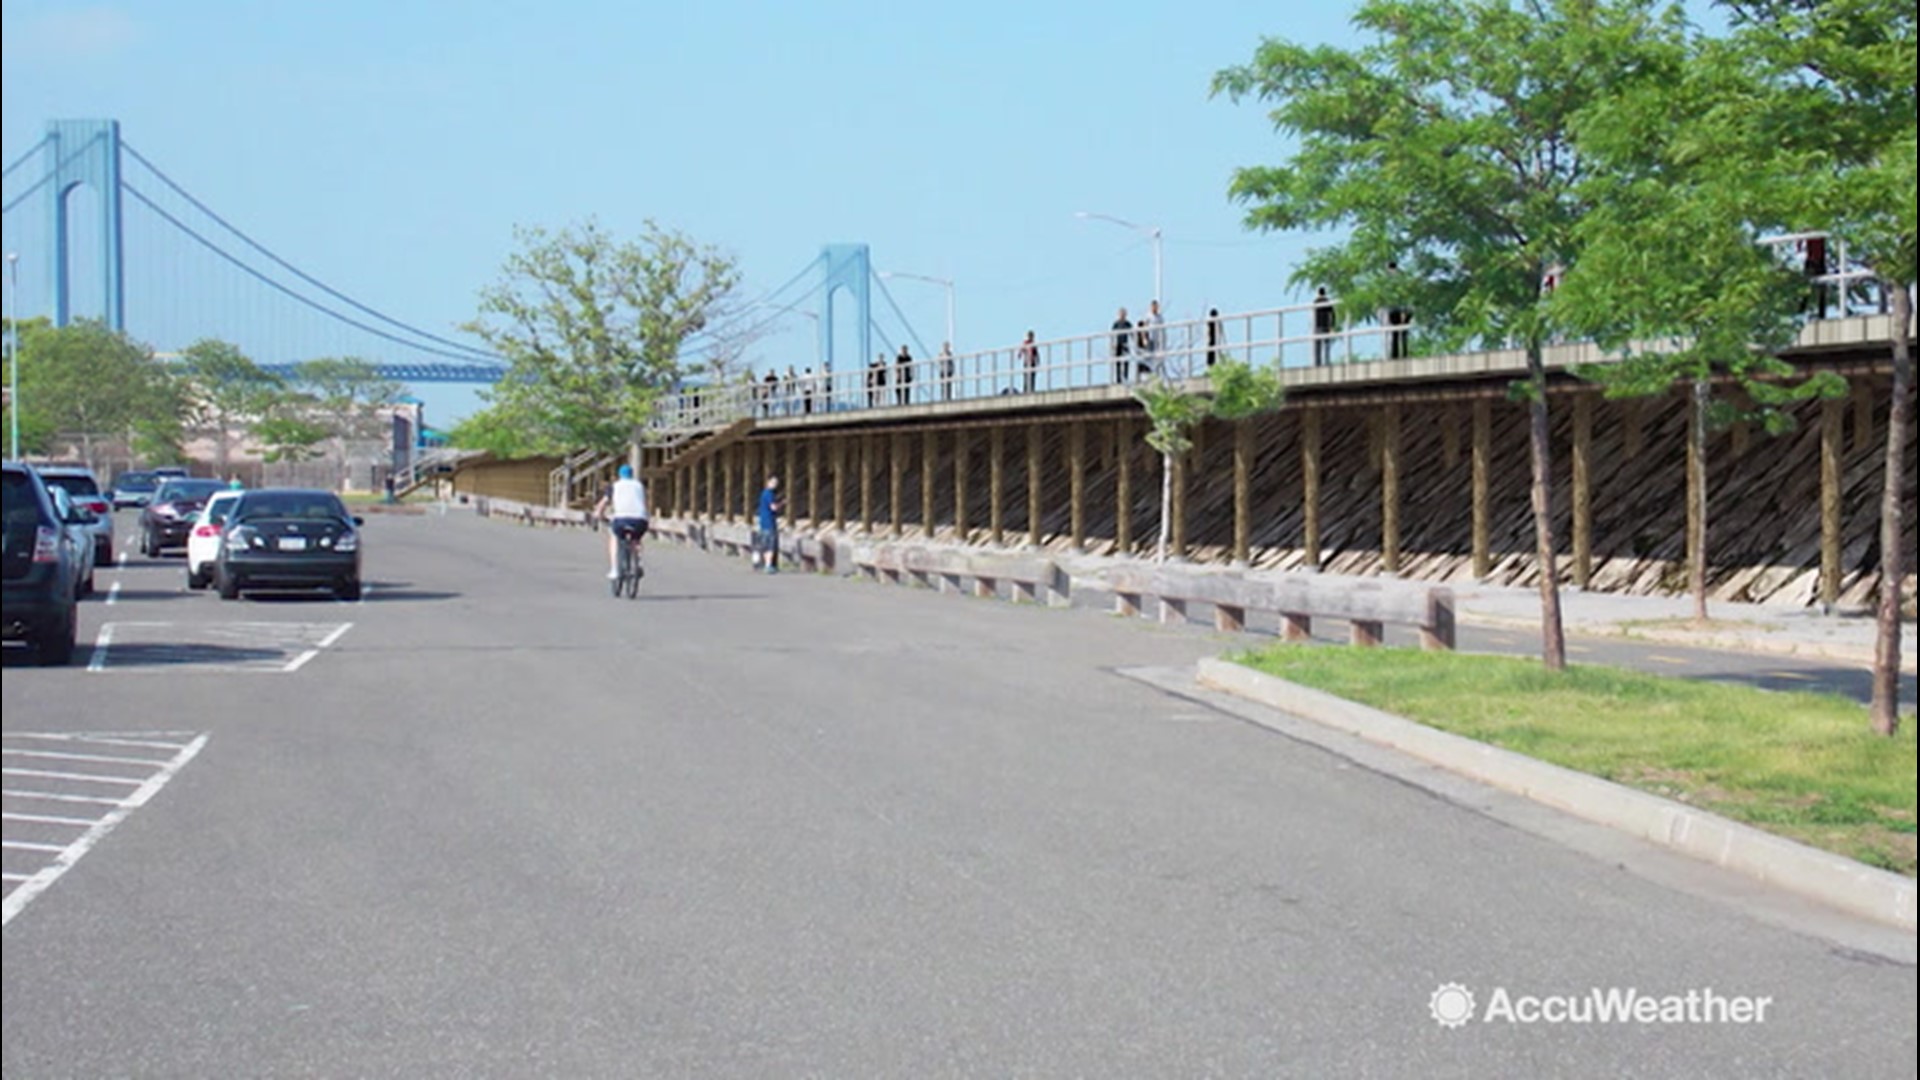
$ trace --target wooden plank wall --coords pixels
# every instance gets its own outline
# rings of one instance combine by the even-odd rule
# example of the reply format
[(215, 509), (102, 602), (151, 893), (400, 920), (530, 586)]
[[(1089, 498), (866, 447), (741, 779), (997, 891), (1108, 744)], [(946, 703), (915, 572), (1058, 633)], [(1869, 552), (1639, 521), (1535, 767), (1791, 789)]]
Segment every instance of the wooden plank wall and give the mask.
[[(1072, 544), (1071, 448), (1082, 447), (1085, 551), (1098, 555), (1115, 554), (1117, 487), (1123, 459), (1128, 463), (1133, 554), (1151, 554), (1159, 526), (1161, 463), (1144, 443), (1145, 421), (1135, 413), (1108, 413), (1085, 419), (1060, 415), (933, 430), (931, 471), (927, 470), (928, 433), (916, 427), (756, 436), (718, 452), (721, 474), (734, 476), (735, 513), (745, 513), (766, 474), (796, 463), (786, 481), (791, 518), (804, 521), (811, 503), (806, 480), (818, 471), (823, 526), (832, 526), (834, 442), (845, 445), (848, 527), (860, 527), (862, 466), (870, 471), (871, 526), (881, 536), (894, 532), (895, 461), (902, 536), (925, 536), (923, 482), (933, 478), (934, 536), (954, 541), (956, 453), (965, 446), (965, 543), (990, 544), (993, 513), (992, 458), (999, 430), (1001, 531), (1006, 545), (1029, 541), (1029, 430), (1038, 440), (1041, 544), (1062, 551)], [(1474, 580), (1472, 492), (1475, 396), (1461, 394), (1393, 405), (1292, 401), (1281, 412), (1251, 419), (1250, 566), (1296, 570), (1307, 565), (1302, 438), (1308, 409), (1318, 413), (1321, 458), (1320, 567), (1332, 573), (1383, 574), (1383, 479), (1396, 444), (1400, 577), (1460, 581)], [(1820, 598), (1822, 411), (1842, 425), (1840, 468), (1841, 565), (1836, 599), (1848, 607), (1872, 601), (1878, 555), (1877, 528), (1889, 379), (1856, 375), (1853, 399), (1839, 405), (1801, 404), (1793, 431), (1776, 437), (1743, 425), (1713, 432), (1709, 439), (1710, 590), (1717, 599), (1811, 603)], [(1553, 505), (1564, 581), (1573, 581), (1573, 456), (1578, 410), (1587, 414), (1591, 539), (1589, 588), (1639, 594), (1685, 591), (1685, 402), (1683, 396), (1616, 402), (1579, 387), (1553, 393)], [(1488, 419), (1488, 581), (1527, 586), (1537, 581), (1528, 481), (1525, 407), (1490, 389), (1479, 394)], [(1185, 467), (1186, 557), (1198, 562), (1228, 563), (1234, 556), (1234, 426), (1212, 420), (1201, 427)], [(691, 476), (678, 482), (688, 493), (700, 490)], [(1911, 531), (1917, 519), (1910, 501), (1905, 518)]]

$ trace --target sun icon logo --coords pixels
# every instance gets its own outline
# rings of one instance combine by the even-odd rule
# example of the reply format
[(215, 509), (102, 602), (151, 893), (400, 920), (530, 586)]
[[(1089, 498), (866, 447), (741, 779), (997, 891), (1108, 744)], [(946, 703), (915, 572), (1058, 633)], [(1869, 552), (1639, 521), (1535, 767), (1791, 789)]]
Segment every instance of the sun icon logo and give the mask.
[(1429, 1010), (1432, 1017), (1443, 1028), (1452, 1029), (1462, 1027), (1474, 1016), (1475, 998), (1471, 991), (1461, 984), (1449, 982), (1441, 985), (1429, 997)]

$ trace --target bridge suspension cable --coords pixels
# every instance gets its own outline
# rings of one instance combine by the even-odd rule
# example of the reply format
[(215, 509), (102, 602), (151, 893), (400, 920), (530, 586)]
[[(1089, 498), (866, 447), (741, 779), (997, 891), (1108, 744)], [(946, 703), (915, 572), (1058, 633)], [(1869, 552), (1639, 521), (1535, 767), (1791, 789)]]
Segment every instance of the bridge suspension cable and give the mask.
[[(360, 329), (376, 333), (384, 339), (444, 356), (454, 356), (479, 362), (502, 363), (501, 357), (485, 350), (443, 337), (395, 319), (340, 292), (283, 259), (243, 232), (184, 189), (129, 144), (122, 142), (122, 148), (170, 189), (255, 251), (298, 278), (362, 313), (405, 332), (444, 347), (440, 349), (417, 345), (375, 330), (318, 304), (308, 303), (314, 308)], [(204, 244), (213, 245), (160, 209), (143, 195), (141, 200)], [(289, 295), (307, 302), (289, 290), (281, 289)], [(134, 190), (122, 179), (122, 188)], [(255, 272), (262, 282), (269, 280)]]
[(418, 351), (475, 364), (489, 363), (496, 366), (501, 362), (496, 357), (475, 355), (469, 351), (455, 351), (437, 348), (406, 340), (380, 328), (366, 324), (301, 294), (263, 274), (175, 217), (135, 187), (123, 181), (122, 189), (176, 228), (222, 259), (256, 280), (303, 305), (345, 324), (393, 343)]
[(42, 139), (13, 162), (5, 166), (4, 171), (0, 173), (0, 179), (10, 175), (29, 159), (39, 152), (47, 143), (48, 137), (43, 135)]
[(908, 335), (919, 349), (922, 356), (930, 356), (931, 352), (902, 311), (879, 275), (870, 271), (874, 284), (880, 292)]

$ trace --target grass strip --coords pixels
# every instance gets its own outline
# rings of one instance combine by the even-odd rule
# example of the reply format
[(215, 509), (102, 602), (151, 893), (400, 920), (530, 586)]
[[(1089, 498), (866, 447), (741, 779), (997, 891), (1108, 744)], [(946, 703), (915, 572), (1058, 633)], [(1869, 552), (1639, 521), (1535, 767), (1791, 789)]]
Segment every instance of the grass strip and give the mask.
[(1579, 664), (1555, 675), (1530, 659), (1407, 650), (1278, 645), (1232, 658), (1249, 667), (1432, 726), (1708, 810), (1795, 840), (1905, 875), (1915, 877), (1916, 738), (1911, 721), (1891, 740), (1871, 733), (1865, 707), (1834, 695), (1780, 692)]

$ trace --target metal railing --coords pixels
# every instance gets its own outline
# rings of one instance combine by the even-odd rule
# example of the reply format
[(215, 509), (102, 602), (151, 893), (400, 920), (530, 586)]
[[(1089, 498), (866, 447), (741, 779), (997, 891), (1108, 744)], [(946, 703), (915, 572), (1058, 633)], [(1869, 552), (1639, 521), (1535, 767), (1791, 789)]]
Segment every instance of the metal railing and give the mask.
[[(1386, 312), (1356, 324), (1349, 316), (1327, 332), (1315, 331), (1316, 317), (1328, 314), (1326, 302), (1311, 301), (1290, 306), (1171, 322), (1155, 328), (1136, 324), (1125, 332), (1112, 329), (948, 356), (916, 357), (903, 366), (890, 356), (884, 366), (686, 389), (661, 396), (645, 429), (655, 441), (722, 427), (742, 418), (780, 419), (1059, 392), (1130, 383), (1162, 375), (1173, 378), (1199, 377), (1220, 356), (1287, 369), (1376, 362), (1407, 357), (1414, 325), (1389, 319)], [(1760, 238), (1786, 261), (1799, 256), (1806, 267), (1810, 294), (1808, 317), (1847, 316), (1863, 305), (1873, 308), (1879, 287), (1872, 273), (1849, 263), (1845, 246), (1836, 242), (1807, 260), (1808, 244), (1829, 241), (1825, 234), (1808, 232)]]
[(1318, 305), (1311, 302), (1292, 306), (1077, 335), (947, 356), (916, 357), (905, 365), (892, 358), (883, 366), (669, 392), (658, 401), (647, 429), (654, 438), (670, 438), (674, 433), (718, 427), (746, 417), (772, 419), (944, 403), (1128, 384), (1163, 375), (1174, 379), (1200, 376), (1221, 357), (1294, 368), (1376, 361), (1405, 353), (1411, 325), (1349, 324), (1322, 333), (1313, 330)]

